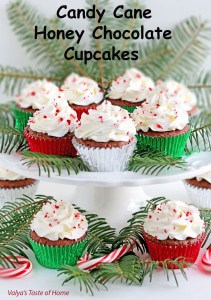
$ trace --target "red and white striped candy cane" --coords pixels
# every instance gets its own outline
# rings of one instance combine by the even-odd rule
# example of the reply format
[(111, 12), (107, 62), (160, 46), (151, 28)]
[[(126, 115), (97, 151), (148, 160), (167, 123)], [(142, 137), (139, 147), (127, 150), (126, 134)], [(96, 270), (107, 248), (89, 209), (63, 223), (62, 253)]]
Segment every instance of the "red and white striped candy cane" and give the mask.
[(203, 269), (209, 272), (211, 272), (211, 248), (209, 248), (204, 254), (202, 257), (201, 262)]
[(0, 268), (0, 278), (19, 278), (25, 276), (31, 272), (32, 268), (32, 263), (26, 258), (21, 256), (17, 256), (18, 262), (13, 258), (12, 257), (8, 257), (8, 259), (17, 267), (13, 268)]
[(112, 252), (111, 253), (99, 258), (94, 259), (90, 259), (90, 255), (88, 254), (85, 255), (87, 256), (82, 257), (80, 261), (78, 261), (78, 267), (83, 270), (91, 270), (97, 267), (102, 263), (111, 263), (117, 260), (125, 254), (129, 252), (134, 246), (135, 245), (126, 244), (124, 245), (118, 249), (117, 249)]

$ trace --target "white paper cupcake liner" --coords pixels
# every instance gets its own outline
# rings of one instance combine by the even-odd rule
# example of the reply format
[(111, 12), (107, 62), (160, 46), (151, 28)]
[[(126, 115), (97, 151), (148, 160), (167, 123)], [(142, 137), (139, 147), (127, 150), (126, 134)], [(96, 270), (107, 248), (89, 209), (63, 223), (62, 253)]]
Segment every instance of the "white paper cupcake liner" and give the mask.
[(117, 172), (126, 170), (128, 166), (128, 163), (131, 157), (136, 146), (136, 138), (128, 144), (120, 147), (108, 148), (90, 148), (83, 145), (77, 142), (75, 138), (73, 138), (72, 142), (74, 146), (77, 150), (82, 159), (90, 169), (91, 171), (102, 172)]
[(191, 203), (192, 204), (197, 207), (200, 208), (204, 208), (211, 209), (211, 189), (199, 188), (189, 184), (185, 181), (184, 182), (185, 186), (189, 196)]
[(28, 195), (26, 196), (32, 197), (35, 195), (38, 185), (39, 181), (36, 181), (36, 182), (30, 185), (24, 187), (16, 188), (0, 188), (0, 209), (4, 206), (5, 202), (15, 202), (17, 198), (19, 198), (23, 196), (24, 195)]

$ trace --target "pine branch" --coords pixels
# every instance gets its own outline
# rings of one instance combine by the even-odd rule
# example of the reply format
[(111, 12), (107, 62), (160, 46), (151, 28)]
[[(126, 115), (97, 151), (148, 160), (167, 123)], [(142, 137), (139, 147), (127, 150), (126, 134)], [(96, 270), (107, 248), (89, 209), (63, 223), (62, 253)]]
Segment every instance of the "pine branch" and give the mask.
[(211, 96), (210, 98), (211, 92), (211, 71), (201, 71), (200, 73), (196, 75), (194, 74), (191, 79), (189, 78), (185, 80), (184, 81), (185, 84), (195, 93), (197, 97), (198, 105), (204, 108), (205, 107), (209, 108), (211, 105)]
[(144, 221), (145, 219), (148, 215), (151, 210), (159, 203), (165, 201), (167, 201), (167, 199), (163, 197), (159, 197), (153, 199), (149, 201), (145, 207), (141, 207), (139, 211), (133, 214), (131, 219), (126, 223), (130, 224), (120, 230), (119, 235), (114, 242), (113, 246), (115, 249), (122, 245), (127, 243), (136, 245), (137, 249), (139, 249), (142, 253), (146, 251), (146, 245), (144, 239), (142, 235)]
[(8, 125), (6, 120), (4, 118), (1, 123), (0, 121), (0, 153), (6, 153), (10, 154), (12, 151), (16, 151), (16, 152), (24, 150), (28, 148), (28, 145), (22, 131), (19, 130), (14, 128), (14, 121), (10, 121), (13, 122), (13, 125)]
[(58, 84), (62, 83), (64, 78), (60, 77), (57, 76), (48, 72), (46, 73), (42, 71), (44, 70), (34, 70), (30, 68), (16, 69), (18, 68), (10, 67), (6, 67), (0, 66), (0, 84), (2, 87), (3, 92), (8, 95), (13, 95), (19, 93), (20, 93), (21, 89), (28, 83), (33, 82), (31, 81), (46, 79), (54, 82)]
[(8, 256), (10, 256), (17, 260), (15, 257), (17, 255), (27, 257), (25, 250), (30, 247), (28, 240), (29, 227), (32, 220), (34, 216), (42, 207), (44, 203), (53, 199), (52, 197), (38, 195), (33, 199), (27, 196), (24, 196), (14, 203), (6, 203), (4, 207), (0, 211), (0, 266), (7, 267), (12, 264)]
[(59, 77), (66, 77), (71, 71), (70, 64), (67, 63), (64, 58), (64, 50), (59, 40), (56, 39), (52, 40), (47, 39), (45, 40), (39, 35), (36, 41), (34, 38), (34, 25), (41, 26), (46, 25), (49, 30), (51, 27), (51, 22), (46, 18), (40, 15), (35, 8), (26, 3), (22, 0), (15, 0), (9, 4), (8, 9), (8, 16), (12, 27), (14, 31), (17, 35), (22, 45), (22, 46), (26, 47), (27, 52), (31, 53), (32, 57), (37, 59), (39, 64), (41, 61), (48, 69), (52, 69), (60, 75)]
[[(160, 261), (142, 260), (135, 255), (130, 254), (123, 257), (119, 260), (112, 263), (102, 263), (98, 269), (88, 272), (80, 270), (77, 266), (71, 267), (64, 265), (59, 275), (66, 275), (67, 277), (64, 281), (65, 284), (73, 280), (74, 284), (78, 283), (81, 291), (85, 291), (86, 293), (90, 293), (94, 296), (94, 289), (99, 290), (99, 287), (103, 285), (106, 289), (106, 283), (113, 283), (118, 280), (123, 283), (129, 284), (142, 285), (144, 280), (147, 276), (152, 280), (153, 273), (157, 270), (159, 266), (162, 266), (163, 271), (166, 276), (168, 282), (170, 278), (169, 273), (172, 273), (177, 286), (178, 284), (177, 275), (173, 269), (169, 271), (168, 266), (169, 264), (173, 264), (177, 266), (183, 276), (183, 278), (187, 280), (186, 274), (183, 268), (184, 260), (180, 259)], [(192, 266), (186, 262), (189, 266)]]
[(35, 152), (26, 151), (22, 151), (21, 154), (23, 156), (22, 161), (23, 161), (23, 165), (25, 165), (29, 168), (32, 166), (36, 165), (38, 169), (39, 173), (39, 176), (41, 176), (42, 172), (47, 173), (49, 178), (51, 174), (51, 172), (55, 173), (56, 171), (60, 176), (63, 169), (66, 170), (68, 175), (70, 175), (71, 171), (75, 172), (76, 175), (80, 171), (86, 171), (90, 170), (88, 168), (81, 159), (80, 157), (65, 157), (52, 155), (48, 155)]
[(171, 59), (165, 67), (161, 69), (157, 76), (156, 80), (164, 80), (171, 77), (179, 81), (181, 77), (184, 77), (197, 71), (201, 67), (204, 62), (207, 55), (209, 49), (207, 45), (207, 41), (210, 40), (210, 35), (211, 29), (208, 23), (196, 17), (190, 17), (182, 22), (174, 28), (173, 33), (172, 39), (168, 41), (168, 45), (171, 50)]
[(192, 121), (191, 128), (192, 126), (192, 131), (186, 148), (186, 152), (189, 154), (195, 151), (211, 151), (211, 112), (207, 111), (202, 111), (199, 116), (195, 117)]
[(156, 150), (153, 150), (148, 147), (139, 145), (132, 158), (130, 161), (128, 170), (132, 171), (137, 172), (141, 170), (142, 174), (151, 175), (159, 175), (162, 171), (166, 170), (170, 170), (172, 168), (178, 168), (182, 169), (186, 167), (186, 162), (181, 158), (174, 158), (171, 156), (163, 156), (163, 154)]
[[(209, 239), (209, 238), (211, 235), (211, 210), (209, 209), (200, 209), (200, 215), (203, 220), (204, 220), (205, 224), (205, 228), (206, 234), (207, 234), (202, 246), (203, 247)], [(211, 247), (211, 243), (208, 247), (208, 248)]]
[(111, 252), (111, 247), (116, 237), (115, 234), (115, 228), (112, 228), (107, 222), (105, 218), (102, 218), (95, 214), (91, 214), (86, 211), (81, 209), (81, 208), (74, 205), (75, 208), (85, 215), (89, 225), (88, 235), (88, 239), (86, 247), (87, 252), (91, 254), (93, 258), (97, 258), (96, 257), (105, 255)]
[(0, 124), (5, 125), (3, 126), (8, 125), (12, 127), (15, 127), (15, 121), (12, 110), (13, 103), (11, 102), (10, 102), (6, 104), (0, 104)]

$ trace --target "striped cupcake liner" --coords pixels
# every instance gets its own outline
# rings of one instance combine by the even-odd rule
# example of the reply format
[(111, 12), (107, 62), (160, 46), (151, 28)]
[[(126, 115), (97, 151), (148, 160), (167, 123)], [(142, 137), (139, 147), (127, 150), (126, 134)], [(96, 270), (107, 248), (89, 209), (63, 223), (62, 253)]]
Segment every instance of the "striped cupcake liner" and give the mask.
[(14, 105), (13, 107), (13, 111), (15, 119), (15, 127), (18, 129), (23, 131), (27, 125), (29, 120), (29, 118), (33, 116), (33, 113), (32, 113), (19, 109)]

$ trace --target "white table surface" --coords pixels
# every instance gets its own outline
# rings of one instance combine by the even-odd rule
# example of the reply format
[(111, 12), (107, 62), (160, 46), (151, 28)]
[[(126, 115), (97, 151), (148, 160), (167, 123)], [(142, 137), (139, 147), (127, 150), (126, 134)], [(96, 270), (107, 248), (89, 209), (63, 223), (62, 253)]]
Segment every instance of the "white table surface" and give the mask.
[[(29, 275), (20, 279), (0, 279), (0, 300), (17, 299), (23, 300), (34, 299), (58, 299), (56, 300), (65, 299), (139, 299), (141, 298), (146, 300), (150, 299), (169, 299), (173, 300), (180, 299), (180, 300), (187, 299), (195, 300), (202, 299), (209, 299), (211, 296), (211, 274), (204, 273), (198, 270), (196, 265), (195, 269), (187, 270), (188, 282), (183, 279), (181, 274), (177, 270), (179, 283), (179, 287), (177, 288), (172, 275), (170, 279), (168, 283), (162, 271), (155, 272), (153, 278), (152, 283), (150, 283), (148, 278), (146, 278), (143, 286), (128, 286), (120, 283), (116, 283), (112, 285), (108, 285), (110, 291), (101, 290), (100, 292), (96, 291), (94, 298), (84, 293), (80, 293), (78, 286), (74, 286), (73, 283), (63, 286), (62, 285), (63, 277), (57, 277), (58, 272), (55, 270), (46, 269), (40, 266), (36, 261), (33, 254), (30, 252), (30, 258), (33, 263), (33, 270)], [(174, 200), (182, 200), (188, 203), (188, 198), (182, 182), (177, 182), (173, 183), (153, 186), (148, 186), (145, 188), (145, 192), (152, 197), (157, 196), (165, 196)], [(75, 187), (71, 186), (55, 184), (55, 183), (42, 182), (39, 186), (37, 194), (50, 194), (61, 199), (75, 203), (78, 202), (75, 196)], [(62, 291), (69, 291), (69, 296), (21, 296), (17, 297), (8, 295), (8, 291), (15, 290), (21, 291), (26, 290), (29, 294), (29, 290), (39, 291), (43, 291), (43, 292), (51, 290)], [(89, 203), (84, 202), (84, 206), (87, 210)], [(81, 193), (85, 193), (85, 189), (81, 189)], [(79, 197), (83, 198), (83, 195), (78, 194)]]

